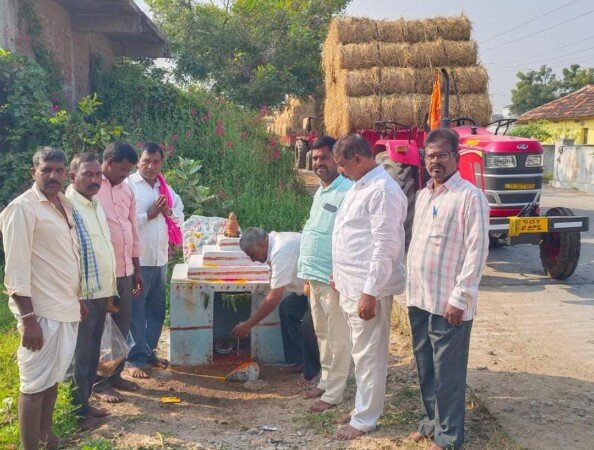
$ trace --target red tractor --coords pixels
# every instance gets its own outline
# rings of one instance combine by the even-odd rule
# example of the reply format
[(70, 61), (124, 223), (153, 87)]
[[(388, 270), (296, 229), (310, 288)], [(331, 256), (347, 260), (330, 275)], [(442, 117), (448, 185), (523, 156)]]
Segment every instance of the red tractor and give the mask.
[[(566, 279), (575, 272), (580, 256), (580, 232), (589, 230), (589, 218), (575, 216), (570, 209), (559, 207), (551, 208), (544, 216), (540, 216), (539, 202), (542, 188), (543, 167), (543, 151), (540, 143), (534, 139), (504, 136), (513, 119), (503, 119), (484, 126), (478, 126), (471, 118), (448, 119), (449, 78), (446, 71), (442, 69), (445, 82), (445, 108), (441, 126), (454, 128), (460, 136), (460, 155), (459, 170), (462, 177), (482, 189), (487, 197), (490, 208), (490, 235), (491, 247), (520, 244), (539, 244), (542, 267), (550, 277), (557, 279)], [(423, 162), (423, 145), (427, 130), (415, 129), (393, 122), (376, 122), (377, 129), (358, 130), (371, 144), (377, 159), (399, 183), (408, 199), (408, 214), (405, 226), (407, 247), (410, 239), (416, 191), (423, 188), (428, 178)], [(494, 133), (486, 128), (492, 125), (496, 128)], [(502, 129), (504, 134), (497, 134)]]

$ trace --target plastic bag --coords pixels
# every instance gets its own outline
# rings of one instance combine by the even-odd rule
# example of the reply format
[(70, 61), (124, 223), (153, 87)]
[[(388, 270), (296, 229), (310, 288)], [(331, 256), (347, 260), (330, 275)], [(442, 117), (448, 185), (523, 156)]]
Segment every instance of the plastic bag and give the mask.
[(112, 375), (118, 366), (127, 356), (134, 345), (133, 339), (129, 336), (125, 339), (110, 314), (106, 314), (104, 329), (101, 341), (100, 356), (97, 372), (98, 376), (107, 377)]

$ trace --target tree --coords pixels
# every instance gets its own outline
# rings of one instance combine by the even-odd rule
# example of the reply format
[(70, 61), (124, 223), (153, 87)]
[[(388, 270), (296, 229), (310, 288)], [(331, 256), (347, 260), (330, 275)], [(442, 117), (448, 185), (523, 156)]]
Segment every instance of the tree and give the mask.
[(525, 73), (521, 72), (516, 73), (519, 80), (512, 92), (510, 111), (518, 115), (544, 104), (573, 92), (589, 84), (594, 83), (594, 68), (581, 68), (579, 64), (574, 64), (569, 67), (562, 70), (562, 79), (558, 80), (551, 67), (543, 66), (537, 71), (533, 70)]
[(520, 81), (516, 84), (516, 88), (512, 90), (510, 110), (513, 113), (519, 115), (557, 98), (557, 91), (559, 88), (559, 83), (551, 68), (543, 65), (539, 70), (532, 70), (526, 73), (518, 72), (517, 75)]
[(185, 81), (197, 80), (204, 83), (213, 90), (240, 104), (256, 108), (266, 105), (274, 106), (283, 102), (287, 94), (303, 97), (312, 94), (322, 82), (320, 63), (321, 44), (325, 38), (331, 16), (344, 10), (350, 0), (227, 0), (218, 5), (212, 2), (208, 4), (185, 0), (146, 0), (167, 37), (176, 66), (176, 76)]
[(560, 87), (559, 91), (560, 97), (576, 91), (585, 86), (594, 83), (594, 68), (580, 68), (579, 64), (574, 64), (569, 67), (562, 70), (563, 78), (560, 83)]
[(522, 137), (534, 138), (541, 142), (548, 142), (552, 140), (554, 136), (549, 130), (546, 126), (545, 121), (538, 121), (520, 125), (515, 125), (507, 134), (511, 136)]

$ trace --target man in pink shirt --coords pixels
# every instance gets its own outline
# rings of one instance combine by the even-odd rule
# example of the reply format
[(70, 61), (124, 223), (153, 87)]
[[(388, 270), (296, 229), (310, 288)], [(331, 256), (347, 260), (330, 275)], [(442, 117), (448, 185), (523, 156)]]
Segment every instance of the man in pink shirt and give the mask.
[[(136, 204), (134, 195), (128, 184), (123, 183), (138, 160), (137, 153), (130, 144), (123, 142), (113, 142), (107, 146), (103, 154), (102, 170), (103, 174), (101, 187), (97, 195), (106, 216), (116, 259), (116, 268), (117, 286), (119, 297), (115, 298), (115, 306), (120, 309), (111, 316), (125, 338), (128, 334), (130, 329), (133, 297), (139, 295), (143, 289), (143, 281), (139, 262), (140, 250), (140, 241), (136, 218)], [(94, 387), (97, 398), (110, 403), (121, 402), (123, 399), (114, 388), (131, 391), (139, 389), (137, 384), (122, 378), (121, 374), (124, 368), (124, 360), (109, 378), (98, 377)]]

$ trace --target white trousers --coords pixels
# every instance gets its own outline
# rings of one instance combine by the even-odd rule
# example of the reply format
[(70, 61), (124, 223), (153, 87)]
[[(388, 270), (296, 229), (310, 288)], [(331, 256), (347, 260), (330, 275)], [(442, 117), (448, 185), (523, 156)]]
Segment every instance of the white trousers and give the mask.
[(354, 410), (352, 411), (350, 425), (356, 429), (365, 432), (374, 431), (383, 409), (385, 397), (390, 329), (392, 302), (392, 296), (378, 298), (376, 315), (373, 319), (366, 321), (358, 317), (358, 299), (351, 299), (340, 295), (340, 305), (347, 319), (350, 332), (357, 390)]
[(310, 281), (310, 308), (319, 347), (321, 368), (321, 376), (318, 388), (324, 391), (321, 400), (327, 403), (335, 405), (341, 403), (349, 372), (351, 359), (349, 331), (346, 319), (339, 304), (339, 294), (327, 284), (319, 281)]
[[(32, 394), (42, 392), (64, 379), (73, 359), (77, 338), (78, 322), (61, 322), (37, 316), (37, 321), (41, 328), (43, 336), (43, 344), (41, 349), (37, 351), (31, 351), (20, 345), (17, 352), (20, 380), (20, 392), (27, 394)], [(19, 320), (19, 330), (22, 335), (22, 324)]]

